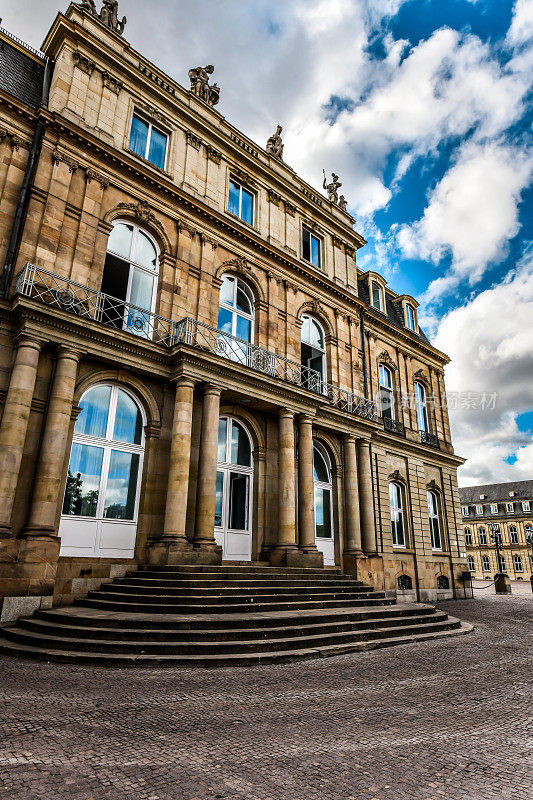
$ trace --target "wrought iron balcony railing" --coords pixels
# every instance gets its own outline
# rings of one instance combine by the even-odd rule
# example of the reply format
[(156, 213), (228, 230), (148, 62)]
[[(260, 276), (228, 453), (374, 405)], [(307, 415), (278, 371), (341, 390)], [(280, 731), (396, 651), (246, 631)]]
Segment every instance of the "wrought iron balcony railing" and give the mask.
[(430, 446), (437, 448), (439, 448), (439, 442), (438, 437), (434, 434), (427, 431), (419, 430), (421, 442)]
[(385, 430), (396, 434), (401, 436), (405, 436), (405, 428), (402, 422), (398, 420), (392, 419), (390, 417), (384, 416), (383, 419), (383, 425)]
[(135, 335), (168, 347), (182, 343), (217, 355), (250, 368), (262, 374), (288, 382), (321, 395), (334, 406), (354, 415), (373, 421), (378, 420), (376, 403), (323, 381), (320, 372), (190, 318), (175, 322), (143, 309), (55, 274), (38, 266), (27, 264), (17, 277), (15, 292), (22, 295), (74, 314)]

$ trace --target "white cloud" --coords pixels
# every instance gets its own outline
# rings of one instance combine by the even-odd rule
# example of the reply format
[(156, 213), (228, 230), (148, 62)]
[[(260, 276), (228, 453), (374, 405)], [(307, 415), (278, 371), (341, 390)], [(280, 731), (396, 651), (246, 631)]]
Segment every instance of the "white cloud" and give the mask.
[[(457, 409), (450, 412), (456, 452), (468, 458), (466, 465), (459, 470), (462, 485), (531, 478), (533, 471), (533, 440), (517, 428), (516, 415), (533, 410), (533, 248), (503, 283), (481, 293), (471, 301), (447, 314), (440, 324), (434, 344), (449, 354), (452, 360), (446, 369), (447, 393), (459, 393)], [(504, 460), (512, 455), (517, 458), (513, 466)], [(483, 396), (488, 407), (480, 408)], [(494, 392), (497, 396), (492, 408)]]
[(516, 0), (513, 10), (513, 18), (507, 35), (507, 39), (511, 46), (515, 46), (529, 42), (530, 45), (533, 37), (533, 0)]
[(487, 143), (481, 144), (470, 142), (460, 148), (456, 161), (431, 194), (422, 218), (413, 224), (402, 226), (398, 234), (398, 242), (404, 255), (410, 258), (416, 257), (437, 263), (449, 254), (452, 259), (451, 271), (431, 283), (424, 298), (427, 302), (437, 299), (466, 278), (471, 285), (480, 278), (488, 265), (502, 258), (506, 242), (519, 231), (518, 208), (521, 192), (528, 184), (533, 166), (533, 157), (516, 147), (506, 144)]

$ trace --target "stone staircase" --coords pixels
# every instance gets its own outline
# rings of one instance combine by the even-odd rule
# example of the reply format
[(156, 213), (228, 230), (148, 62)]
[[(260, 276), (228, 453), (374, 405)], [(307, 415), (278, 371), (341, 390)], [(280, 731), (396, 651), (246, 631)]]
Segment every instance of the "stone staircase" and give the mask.
[(274, 663), (306, 658), (323, 657), (466, 632), (470, 627), (427, 604), (396, 604), (394, 599), (334, 570), (225, 565), (221, 566), (187, 566), (145, 567), (103, 586), (71, 606), (40, 611), (0, 631), (0, 653), (44, 660), (122, 666), (135, 665), (201, 666), (206, 667)]

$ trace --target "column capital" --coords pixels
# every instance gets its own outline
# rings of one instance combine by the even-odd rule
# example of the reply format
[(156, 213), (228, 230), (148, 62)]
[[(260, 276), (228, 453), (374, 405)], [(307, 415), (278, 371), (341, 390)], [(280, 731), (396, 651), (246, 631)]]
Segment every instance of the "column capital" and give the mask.
[(211, 395), (220, 396), (223, 390), (220, 386), (210, 383), (205, 383), (202, 388), (202, 392), (204, 396)]
[(357, 435), (356, 437), (358, 446), (363, 447), (370, 447), (371, 443), (372, 442), (371, 437), (366, 437)]
[(72, 359), (78, 363), (82, 355), (82, 352), (70, 346), (61, 344), (62, 345), (58, 345), (56, 353), (56, 358), (63, 358)]
[(311, 426), (314, 421), (315, 417), (315, 415), (310, 413), (304, 412), (305, 413), (298, 414), (298, 422), (301, 424), (311, 424)]
[(358, 440), (356, 434), (352, 433), (345, 433), (343, 437), (344, 442), (349, 443), (354, 443)]
[(174, 378), (172, 382), (178, 387), (185, 387), (194, 388), (197, 384), (199, 380), (192, 378), (185, 376), (179, 376)]
[(31, 334), (21, 331), (14, 337), (14, 341), (17, 347), (17, 348), (24, 347), (28, 347), (36, 349), (39, 353), (45, 343), (45, 340), (35, 335)]
[(281, 418), (289, 418), (294, 419), (295, 415), (295, 411), (291, 409), (285, 408), (280, 408), (278, 411), (278, 416)]

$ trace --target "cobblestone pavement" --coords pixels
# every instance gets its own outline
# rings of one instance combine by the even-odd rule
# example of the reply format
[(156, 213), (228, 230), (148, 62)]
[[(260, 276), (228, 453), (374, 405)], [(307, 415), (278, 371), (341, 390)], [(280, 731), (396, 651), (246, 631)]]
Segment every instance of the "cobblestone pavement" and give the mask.
[(504, 598), (485, 594), (479, 600), (442, 603), (444, 610), (477, 625), (473, 634), (328, 659), (273, 666), (208, 671), (159, 669), (110, 669), (41, 663), (0, 657), (0, 797), (18, 800), (292, 800), (533, 800), (532, 697), (533, 596), (524, 594)]

